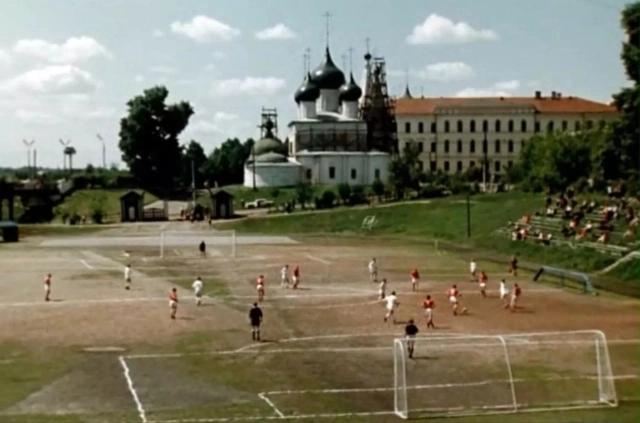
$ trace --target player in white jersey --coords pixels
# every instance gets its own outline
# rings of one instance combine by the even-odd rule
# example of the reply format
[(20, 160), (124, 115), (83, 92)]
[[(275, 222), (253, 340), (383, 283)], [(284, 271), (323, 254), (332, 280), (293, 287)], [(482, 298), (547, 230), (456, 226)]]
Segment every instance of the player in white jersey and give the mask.
[(509, 305), (508, 299), (509, 289), (504, 278), (500, 282), (500, 286), (499, 290), (500, 298), (503, 303), (503, 304), (506, 309)]
[(202, 302), (203, 283), (200, 276), (198, 276), (194, 282), (193, 281), (192, 287), (194, 291), (196, 304), (198, 306), (200, 306)]
[(378, 292), (379, 296), (379, 300), (384, 300), (386, 295), (386, 288), (387, 282), (386, 278), (383, 278), (379, 285), (379, 289)]
[(470, 264), (470, 275), (471, 281), (477, 281), (476, 275), (477, 269), (477, 263), (473, 260), (475, 259), (471, 259)]
[(368, 267), (370, 279), (371, 282), (377, 282), (378, 272), (378, 268), (376, 259), (375, 257), (369, 262)]
[(131, 275), (132, 271), (131, 266), (130, 264), (127, 264), (124, 270), (124, 276), (125, 282), (126, 284), (125, 289), (129, 290), (131, 285)]
[(290, 283), (289, 278), (289, 268), (288, 264), (285, 264), (283, 268), (281, 270), (281, 286), (288, 288)]
[(394, 324), (396, 322), (394, 313), (395, 309), (399, 306), (399, 303), (395, 291), (392, 291), (391, 295), (387, 296), (385, 299), (387, 312), (384, 318), (384, 322), (388, 322), (387, 321), (391, 316)]

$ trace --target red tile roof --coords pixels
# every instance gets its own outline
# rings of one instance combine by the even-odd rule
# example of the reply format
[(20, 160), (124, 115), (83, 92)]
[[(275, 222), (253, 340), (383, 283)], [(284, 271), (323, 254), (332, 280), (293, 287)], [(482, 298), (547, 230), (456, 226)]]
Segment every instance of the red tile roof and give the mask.
[(504, 105), (523, 106), (534, 107), (540, 114), (570, 114), (593, 113), (602, 113), (606, 114), (617, 113), (617, 107), (577, 97), (564, 97), (558, 98), (544, 97), (540, 98), (532, 97), (479, 97), (467, 98), (461, 97), (417, 98), (401, 98), (395, 99), (395, 112), (397, 116), (410, 115), (426, 115), (433, 114), (438, 107), (488, 107)]

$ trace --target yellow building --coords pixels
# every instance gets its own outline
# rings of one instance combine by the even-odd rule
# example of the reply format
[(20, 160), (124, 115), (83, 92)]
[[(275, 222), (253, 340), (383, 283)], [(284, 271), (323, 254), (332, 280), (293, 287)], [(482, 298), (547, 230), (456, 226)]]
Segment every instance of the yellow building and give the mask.
[(448, 173), (463, 171), (474, 166), (480, 166), (487, 161), (491, 175), (499, 175), (514, 164), (523, 145), (537, 132), (558, 130), (571, 132), (592, 128), (617, 118), (617, 111), (614, 106), (585, 99), (552, 92), (550, 96), (543, 96), (539, 90), (531, 97), (505, 97), (471, 98), (446, 97), (434, 98), (412, 98), (407, 91), (405, 97), (395, 99), (395, 111), (397, 123), (399, 145), (401, 152), (408, 143), (415, 143), (419, 151), (420, 164), (425, 171), (443, 170)]

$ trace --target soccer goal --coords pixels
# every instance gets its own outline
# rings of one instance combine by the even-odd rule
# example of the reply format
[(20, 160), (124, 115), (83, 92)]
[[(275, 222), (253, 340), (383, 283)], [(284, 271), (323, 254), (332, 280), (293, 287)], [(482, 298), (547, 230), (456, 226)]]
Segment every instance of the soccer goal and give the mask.
[(159, 254), (161, 258), (176, 257), (196, 257), (200, 255), (199, 246), (201, 242), (205, 243), (207, 257), (237, 257), (236, 233), (235, 230), (211, 230), (209, 231), (164, 231), (160, 233), (159, 248)]
[[(601, 331), (563, 332), (476, 336), (431, 337), (394, 340), (394, 413), (403, 419), (416, 418), (561, 410), (580, 408), (614, 407), (618, 404), (606, 337)], [(409, 342), (414, 342), (414, 358), (408, 358)]]

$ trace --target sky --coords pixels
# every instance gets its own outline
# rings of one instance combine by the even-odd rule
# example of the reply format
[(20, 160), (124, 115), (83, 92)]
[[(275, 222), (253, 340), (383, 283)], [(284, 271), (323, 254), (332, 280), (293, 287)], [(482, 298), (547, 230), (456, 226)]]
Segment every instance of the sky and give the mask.
[(126, 113), (126, 101), (155, 85), (165, 85), (170, 93), (169, 102), (187, 100), (196, 111), (179, 140), (186, 145), (192, 138), (202, 144), (207, 154), (229, 137), (258, 137), (261, 107), (278, 108), (279, 137), (286, 137), (287, 123), (296, 115), (293, 94), (303, 79), (305, 49), (310, 49), (312, 69), (321, 63), (326, 40), (326, 13), (331, 14), (329, 44), (335, 63), (361, 81), (368, 37), (373, 54), (386, 58), (390, 94), (401, 95), (408, 79), (413, 95), (440, 96), (532, 95), (537, 90), (562, 93), (607, 102), (620, 87), (628, 84), (619, 57), (624, 34), (620, 25), (620, 12), (627, 0), (329, 0), (320, 2), (308, 0), (107, 0), (5, 0), (0, 6), (0, 167), (27, 165), (27, 148), (22, 141), (35, 141), (39, 166), (62, 167), (61, 139), (77, 148), (73, 167), (102, 166), (102, 146), (97, 134), (105, 141), (107, 164), (122, 164), (118, 144), (119, 121)]

